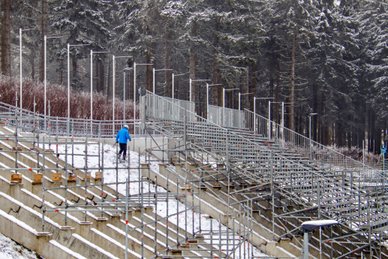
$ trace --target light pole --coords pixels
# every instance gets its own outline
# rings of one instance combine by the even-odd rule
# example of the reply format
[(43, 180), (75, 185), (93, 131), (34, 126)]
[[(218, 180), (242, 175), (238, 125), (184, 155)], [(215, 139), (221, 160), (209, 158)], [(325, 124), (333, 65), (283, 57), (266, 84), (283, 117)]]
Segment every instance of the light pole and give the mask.
[(222, 84), (210, 84), (206, 83), (206, 96), (207, 110), (206, 117), (208, 121), (209, 118), (209, 87), (214, 86), (222, 86)]
[(189, 73), (183, 73), (175, 75), (176, 74), (172, 73), (172, 99), (176, 98), (175, 97), (175, 78), (179, 76), (182, 76), (187, 74)]
[(61, 36), (50, 36), (44, 35), (44, 67), (43, 71), (44, 75), (44, 130), (46, 130), (46, 124), (47, 106), (47, 40), (50, 39), (54, 39), (61, 38)]
[(172, 71), (172, 69), (167, 69), (165, 68), (161, 69), (157, 69), (153, 68), (153, 94), (156, 94), (156, 82), (155, 78), (156, 76), (156, 72), (163, 71)]
[[(284, 143), (284, 107), (285, 103), (283, 102), (273, 102), (269, 101), (269, 107), (271, 107), (271, 104), (281, 104), (281, 114), (280, 131), (281, 138), (283, 141), (283, 145)], [(270, 116), (269, 117), (270, 119)]]
[(126, 93), (125, 89), (126, 83), (125, 79), (126, 77), (126, 72), (124, 71), (129, 71), (133, 69), (132, 67), (128, 67), (123, 69), (123, 120), (125, 125), (126, 115), (125, 117), (126, 111), (126, 100), (125, 102), (126, 98)]
[(22, 72), (23, 64), (22, 51), (23, 47), (22, 42), (22, 32), (24, 31), (28, 31), (35, 30), (35, 28), (31, 28), (25, 29), (19, 28), (19, 84), (20, 108), (20, 119), (22, 119), (23, 100), (23, 70)]
[(229, 91), (234, 91), (239, 90), (239, 88), (235, 88), (227, 89), (223, 88), (223, 100), (222, 115), (222, 124), (224, 127), (225, 119), (225, 111), (226, 95), (226, 91), (231, 92)]
[(192, 83), (195, 82), (201, 82), (212, 81), (209, 79), (193, 79), (189, 78), (189, 101), (192, 102)]
[(68, 123), (67, 127), (68, 135), (70, 132), (70, 47), (78, 47), (90, 45), (91, 44), (71, 44), (67, 43), (67, 96), (68, 94), (67, 107)]
[(133, 86), (134, 100), (133, 105), (134, 109), (133, 113), (134, 131), (134, 135), (136, 132), (136, 113), (136, 94), (137, 90), (136, 81), (136, 67), (139, 66), (145, 66), (154, 65), (151, 63), (142, 63), (138, 64), (135, 62), (134, 61), (133, 67), (134, 75)]
[[(256, 101), (259, 100), (270, 100), (275, 98), (273, 97), (258, 97), (254, 96), (254, 106), (253, 110), (254, 114), (254, 131), (256, 134)], [(268, 120), (268, 124), (271, 124), (270, 123), (269, 118)], [(270, 139), (270, 133), (268, 136), (268, 139)], [(270, 125), (268, 125), (269, 128)], [(270, 129), (267, 130), (270, 131)]]
[(115, 76), (116, 64), (115, 64), (116, 59), (125, 58), (134, 58), (131, 56), (127, 56), (129, 55), (123, 56), (118, 56), (112, 55), (112, 129), (113, 135), (115, 132), (115, 78), (116, 80)]
[(108, 53), (108, 51), (96, 51), (90, 50), (90, 124), (91, 136), (93, 132), (93, 75), (93, 55), (96, 54), (101, 54)]
[(315, 116), (319, 114), (315, 113), (310, 113), (308, 114), (309, 122), (309, 147), (310, 155), (310, 159), (312, 159), (312, 128), (311, 130), (312, 126), (312, 116)]
[(238, 110), (241, 110), (241, 96), (250, 95), (255, 93), (245, 93), (241, 94), (239, 91), (238, 96)]

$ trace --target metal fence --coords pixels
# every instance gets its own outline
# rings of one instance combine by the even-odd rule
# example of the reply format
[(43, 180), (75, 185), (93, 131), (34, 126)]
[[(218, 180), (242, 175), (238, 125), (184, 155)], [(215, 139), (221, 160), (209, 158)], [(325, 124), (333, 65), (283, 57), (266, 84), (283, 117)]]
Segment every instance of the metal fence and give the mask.
[[(298, 157), (294, 157), (294, 153), (289, 153), (285, 150), (276, 151), (277, 147), (271, 147), (258, 143), (254, 139), (240, 135), (236, 130), (222, 127), (178, 106), (173, 104), (165, 98), (147, 93), (146, 99), (149, 105), (157, 103), (159, 107), (168, 107), (176, 112), (185, 116), (182, 120), (170, 120), (162, 113), (160, 118), (158, 113), (153, 113), (151, 105), (146, 112), (147, 121), (153, 121), (160, 124), (166, 131), (170, 130), (179, 135), (185, 136), (186, 141), (193, 143), (210, 152), (222, 157), (233, 173), (232, 178), (236, 180), (247, 179), (255, 182), (259, 185), (268, 184), (272, 186), (276, 185), (276, 190), (272, 191), (288, 196), (291, 200), (296, 201), (301, 205), (318, 207), (318, 219), (322, 216), (337, 219), (345, 224), (356, 228), (362, 231), (367, 230), (371, 226), (373, 218), (380, 218), (383, 223), (388, 223), (386, 212), (382, 214), (372, 209), (376, 207), (385, 210), (386, 206), (379, 198), (369, 198), (371, 187), (380, 192), (383, 198), (386, 191), (385, 187), (387, 183), (382, 170), (372, 170), (362, 171), (360, 167), (353, 169), (352, 165), (358, 162), (325, 148), (321, 155), (317, 152), (311, 160)], [(304, 137), (289, 130), (284, 132), (284, 139), (291, 142), (290, 146), (294, 145), (299, 148), (307, 149), (313, 145)], [(254, 121), (261, 124), (277, 126), (271, 129), (277, 131), (280, 125), (272, 124), (266, 124), (266, 120), (258, 116)], [(319, 168), (313, 159), (323, 159)], [(257, 127), (259, 133), (264, 133), (266, 128)], [(368, 213), (370, 218), (363, 221)], [(367, 182), (368, 186), (363, 184)]]
[(140, 121), (134, 121), (133, 119), (123, 120), (98, 120), (67, 118), (63, 117), (45, 116), (26, 110), (20, 110), (19, 108), (4, 103), (0, 103), (0, 118), (3, 122), (12, 126), (18, 126), (19, 129), (27, 131), (31, 131), (50, 134), (51, 133), (61, 136), (62, 135), (69, 135), (73, 136), (110, 138), (114, 136), (121, 127), (126, 124), (129, 126), (130, 132), (137, 133), (141, 132), (140, 129)]
[(229, 108), (224, 108), (219, 106), (209, 105), (208, 121), (214, 123), (223, 127), (233, 128), (246, 129), (247, 125), (243, 111)]

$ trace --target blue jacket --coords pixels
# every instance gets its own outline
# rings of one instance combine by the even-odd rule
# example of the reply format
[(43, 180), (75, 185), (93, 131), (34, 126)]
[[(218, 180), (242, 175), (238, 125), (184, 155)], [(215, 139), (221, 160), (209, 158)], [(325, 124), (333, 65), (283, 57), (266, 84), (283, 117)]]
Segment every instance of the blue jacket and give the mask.
[(122, 129), (118, 131), (116, 138), (116, 142), (123, 144), (127, 144), (127, 141), (131, 141), (131, 137), (129, 133), (127, 128), (122, 128)]

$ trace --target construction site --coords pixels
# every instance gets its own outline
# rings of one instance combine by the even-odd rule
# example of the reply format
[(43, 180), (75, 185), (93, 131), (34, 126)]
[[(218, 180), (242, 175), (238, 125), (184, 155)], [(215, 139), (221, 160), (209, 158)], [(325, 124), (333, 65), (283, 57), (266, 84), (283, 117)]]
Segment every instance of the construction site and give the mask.
[[(124, 121), (105, 121), (73, 119), (45, 116), (0, 102), (0, 232), (44, 258), (320, 258), (387, 258), (388, 207), (387, 178), (384, 170), (368, 164), (366, 160), (356, 161), (264, 117), (247, 110), (237, 110), (214, 106), (207, 107), (207, 118), (197, 116), (194, 103), (145, 92), (138, 100), (138, 117)], [(117, 156), (117, 147), (114, 140), (117, 132), (125, 124), (129, 124), (132, 140), (128, 145), (130, 152), (126, 161), (120, 161)]]

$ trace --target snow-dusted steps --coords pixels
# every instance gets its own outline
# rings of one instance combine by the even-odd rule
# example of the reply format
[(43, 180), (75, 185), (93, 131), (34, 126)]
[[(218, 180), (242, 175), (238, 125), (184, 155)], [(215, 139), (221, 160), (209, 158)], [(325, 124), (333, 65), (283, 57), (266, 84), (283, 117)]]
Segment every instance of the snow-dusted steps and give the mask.
[[(186, 174), (181, 171), (177, 172), (169, 171), (165, 164), (160, 164), (159, 172), (156, 172), (145, 166), (143, 168), (142, 173), (144, 177), (149, 177), (154, 180), (157, 176), (157, 184), (167, 189), (172, 192), (176, 192), (177, 182), (179, 181), (178, 186), (181, 190), (183, 194), (187, 190), (185, 194), (187, 203), (191, 205), (192, 201), (197, 208), (201, 202), (201, 212), (210, 215), (215, 219), (219, 219), (222, 224), (227, 225), (231, 230), (233, 227), (233, 223), (236, 227), (239, 222), (244, 222), (244, 218), (240, 215), (240, 216), (235, 215), (235, 223), (228, 215), (232, 214), (232, 208), (228, 208), (226, 200), (221, 199), (215, 195), (208, 189), (206, 190), (195, 187), (195, 196), (190, 195), (191, 187), (184, 186)], [(262, 251), (270, 255), (278, 257), (285, 257), (287, 258), (296, 256), (276, 244), (276, 242), (272, 241), (272, 236), (270, 230), (265, 228), (263, 225), (253, 222), (253, 227), (252, 236), (250, 241)]]
[[(232, 209), (235, 213), (236, 208), (226, 206), (228, 198), (227, 193), (228, 184), (224, 181), (217, 181), (216, 178), (220, 178), (216, 172), (209, 170), (207, 174), (200, 173), (199, 166), (188, 165), (176, 164), (175, 168), (161, 164), (158, 172), (144, 170), (143, 175), (153, 178), (157, 176), (158, 184), (166, 188), (168, 178), (170, 191), (174, 192), (178, 180), (180, 188), (188, 183), (194, 190), (196, 201), (194, 201), (197, 207), (200, 199), (202, 203), (202, 212), (211, 215), (215, 218), (225, 219), (223, 223), (227, 223), (226, 221), (227, 213), (231, 214)], [(281, 253), (287, 251), (288, 255), (299, 256), (302, 242), (301, 237), (289, 235), (280, 238), (278, 242), (272, 243), (273, 235), (271, 231), (272, 227), (272, 218), (270, 196), (268, 195), (261, 200), (256, 198), (256, 206), (253, 210), (253, 216), (255, 220), (252, 225), (253, 232), (256, 237), (250, 241), (267, 253), (275, 256), (280, 256), (279, 253), (275, 255), (276, 246)], [(355, 243), (366, 242), (355, 234), (354, 237), (348, 237), (349, 244), (333, 243), (333, 248), (337, 257), (346, 254), (356, 248)], [(329, 238), (332, 233), (336, 236), (341, 236), (354, 233), (349, 229), (343, 226), (333, 228), (331, 233), (327, 230), (322, 232), (322, 236), (323, 240)], [(315, 232), (310, 241), (310, 251), (312, 255), (319, 257), (319, 236)], [(283, 206), (294, 206), (295, 210), (304, 210), (303, 206), (297, 207), (299, 205), (288, 202), (284, 204), (276, 203), (275, 210), (278, 214), (281, 214)], [(294, 219), (290, 219), (287, 224), (289, 229), (295, 229), (299, 228), (302, 221)], [(247, 194), (241, 193), (229, 198), (230, 204), (235, 204), (236, 199), (241, 200), (248, 198)], [(275, 225), (276, 232), (280, 234), (285, 233), (285, 229), (279, 225)], [(325, 251), (322, 256), (330, 259), (331, 255)], [(207, 181), (201, 181), (199, 177), (203, 177)], [(265, 194), (266, 188), (263, 184), (263, 190)], [(214, 179), (209, 178), (214, 174)], [(260, 189), (254, 188), (255, 192)], [(288, 200), (284, 196), (284, 201)], [(208, 167), (204, 164), (203, 168)], [(191, 204), (191, 198), (188, 200)], [(234, 191), (232, 186), (232, 192)]]
[[(85, 177), (84, 171), (72, 167), (57, 159), (53, 152), (34, 147), (20, 137), (16, 147), (13, 129), (0, 127), (0, 215), (10, 215), (0, 217), (1, 232), (46, 258), (125, 258), (126, 242), (128, 246), (127, 252), (128, 258), (153, 258), (157, 256), (164, 258), (209, 258), (211, 248), (206, 244), (201, 244), (201, 238), (195, 238), (185, 233), (185, 229), (177, 228), (171, 221), (167, 224), (149, 208), (134, 208), (129, 211), (129, 217), (126, 222), (124, 210), (114, 212), (92, 205), (107, 201), (113, 201), (124, 198), (122, 194), (117, 195), (115, 190), (97, 179)], [(9, 221), (15, 221), (21, 230), (17, 231), (11, 231), (6, 227)], [(66, 181), (65, 174), (65, 169), (76, 174), (75, 181)], [(20, 182), (11, 182), (12, 175), (17, 172), (21, 177)], [(63, 172), (59, 178), (53, 180), (52, 173)], [(215, 252), (213, 256), (226, 257), (223, 252), (219, 253)], [(185, 240), (186, 235), (190, 237), (191, 243), (186, 245)], [(35, 178), (39, 173), (43, 177), (37, 183)], [(68, 210), (64, 210), (65, 204), (70, 206)], [(66, 192), (63, 187), (66, 183), (68, 187)], [(88, 211), (84, 210), (86, 206), (90, 207)], [(126, 230), (128, 234), (126, 239)]]

